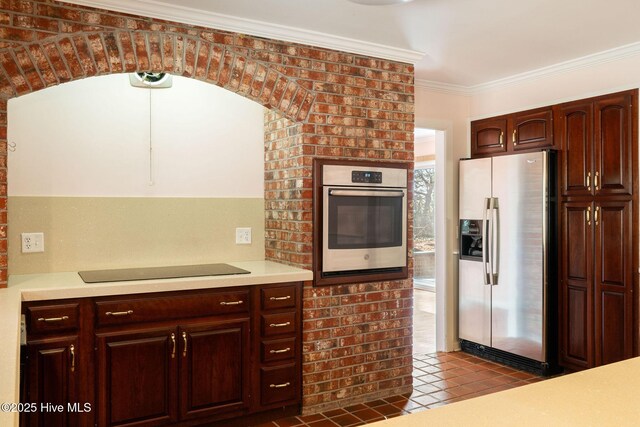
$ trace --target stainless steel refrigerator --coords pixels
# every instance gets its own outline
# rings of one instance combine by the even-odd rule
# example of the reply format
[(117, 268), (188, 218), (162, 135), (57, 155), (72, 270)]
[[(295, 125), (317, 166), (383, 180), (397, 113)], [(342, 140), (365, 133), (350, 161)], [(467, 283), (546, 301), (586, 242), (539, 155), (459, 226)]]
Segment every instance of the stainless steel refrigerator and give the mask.
[(555, 196), (555, 156), (553, 152), (537, 152), (460, 161), (459, 224), (460, 253), (459, 258), (459, 336), (464, 350), (544, 374), (555, 366), (555, 236), (556, 207)]

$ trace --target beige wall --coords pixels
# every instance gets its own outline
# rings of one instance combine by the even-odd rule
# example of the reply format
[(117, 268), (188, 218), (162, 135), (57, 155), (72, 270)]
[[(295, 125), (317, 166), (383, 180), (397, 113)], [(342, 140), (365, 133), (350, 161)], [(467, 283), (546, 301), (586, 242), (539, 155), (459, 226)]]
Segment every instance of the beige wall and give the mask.
[[(264, 199), (260, 198), (135, 198), (43, 197), (9, 197), (9, 274), (20, 274), (130, 267), (191, 264), (264, 259)], [(45, 232), (45, 253), (21, 254), (20, 237), (21, 232)], [(252, 245), (235, 245), (235, 227), (252, 227)]]

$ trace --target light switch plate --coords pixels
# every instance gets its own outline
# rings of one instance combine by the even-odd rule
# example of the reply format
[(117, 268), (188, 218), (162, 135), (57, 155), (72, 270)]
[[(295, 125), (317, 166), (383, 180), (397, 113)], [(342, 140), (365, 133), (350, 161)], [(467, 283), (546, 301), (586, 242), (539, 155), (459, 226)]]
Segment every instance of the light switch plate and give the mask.
[(243, 227), (239, 228), (236, 228), (236, 244), (251, 244), (251, 228), (249, 227)]
[(35, 233), (21, 233), (22, 253), (27, 253), (44, 252), (44, 234), (41, 232), (37, 232)]

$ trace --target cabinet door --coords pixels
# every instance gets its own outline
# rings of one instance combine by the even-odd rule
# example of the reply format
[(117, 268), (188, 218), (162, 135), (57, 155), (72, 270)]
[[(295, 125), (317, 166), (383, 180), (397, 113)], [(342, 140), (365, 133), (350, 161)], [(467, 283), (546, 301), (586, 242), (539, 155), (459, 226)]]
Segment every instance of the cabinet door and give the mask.
[(594, 178), (593, 173), (593, 102), (575, 102), (560, 106), (556, 111), (557, 136), (562, 152), (562, 195), (567, 196), (582, 196), (591, 195)]
[[(36, 341), (28, 343), (29, 366), (28, 370), (29, 380), (29, 395), (26, 402), (37, 404), (37, 411), (28, 414), (28, 425), (41, 427), (58, 426), (73, 426), (78, 425), (78, 415), (68, 411), (68, 403), (78, 403), (77, 382), (77, 368), (80, 362), (80, 355), (78, 351), (78, 338), (74, 336)], [(51, 408), (62, 405), (63, 411), (41, 411), (41, 403)]]
[(507, 152), (506, 144), (507, 122), (506, 117), (493, 118), (471, 122), (471, 153), (472, 157), (480, 157), (493, 154)]
[(176, 329), (159, 328), (97, 334), (97, 353), (98, 381), (97, 385), (98, 403), (98, 426), (148, 426), (163, 425), (177, 420), (177, 382), (178, 338)]
[(560, 338), (560, 358), (563, 365), (579, 368), (587, 368), (593, 366), (593, 265), (593, 205), (589, 202), (562, 203), (562, 264)]
[(632, 96), (629, 92), (610, 96), (595, 102), (595, 139), (594, 143), (595, 153), (594, 188), (596, 195), (632, 195), (632, 131)]
[(541, 111), (537, 111), (525, 112), (513, 114), (512, 119), (511, 139), (514, 151), (519, 151), (533, 149), (540, 149), (554, 146), (553, 131), (553, 119), (552, 108)]
[(631, 201), (627, 202), (606, 202), (596, 203), (594, 220), (595, 234), (595, 282), (596, 344), (596, 365), (606, 364), (633, 357), (633, 306), (632, 281), (633, 267)]
[(249, 318), (237, 320), (185, 326), (180, 327), (180, 367), (181, 419), (187, 419), (212, 415), (219, 413), (242, 409), (248, 407), (249, 399)]

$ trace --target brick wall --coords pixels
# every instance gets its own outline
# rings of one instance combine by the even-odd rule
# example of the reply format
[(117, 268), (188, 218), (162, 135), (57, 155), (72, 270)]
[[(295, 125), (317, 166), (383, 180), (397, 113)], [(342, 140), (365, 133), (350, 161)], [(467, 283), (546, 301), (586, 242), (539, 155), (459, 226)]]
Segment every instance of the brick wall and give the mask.
[[(197, 79), (218, 85), (262, 104), (270, 111), (265, 114), (265, 225), (267, 258), (310, 269), (312, 261), (312, 161), (314, 157), (346, 158), (411, 162), (413, 157), (413, 69), (411, 65), (307, 46), (48, 1), (0, 0), (0, 283), (6, 284), (6, 217), (7, 99), (73, 80), (104, 74), (140, 71), (164, 71)], [(307, 286), (304, 293), (304, 409), (306, 413), (407, 391), (411, 386), (411, 317), (412, 297), (411, 280), (315, 288)]]

